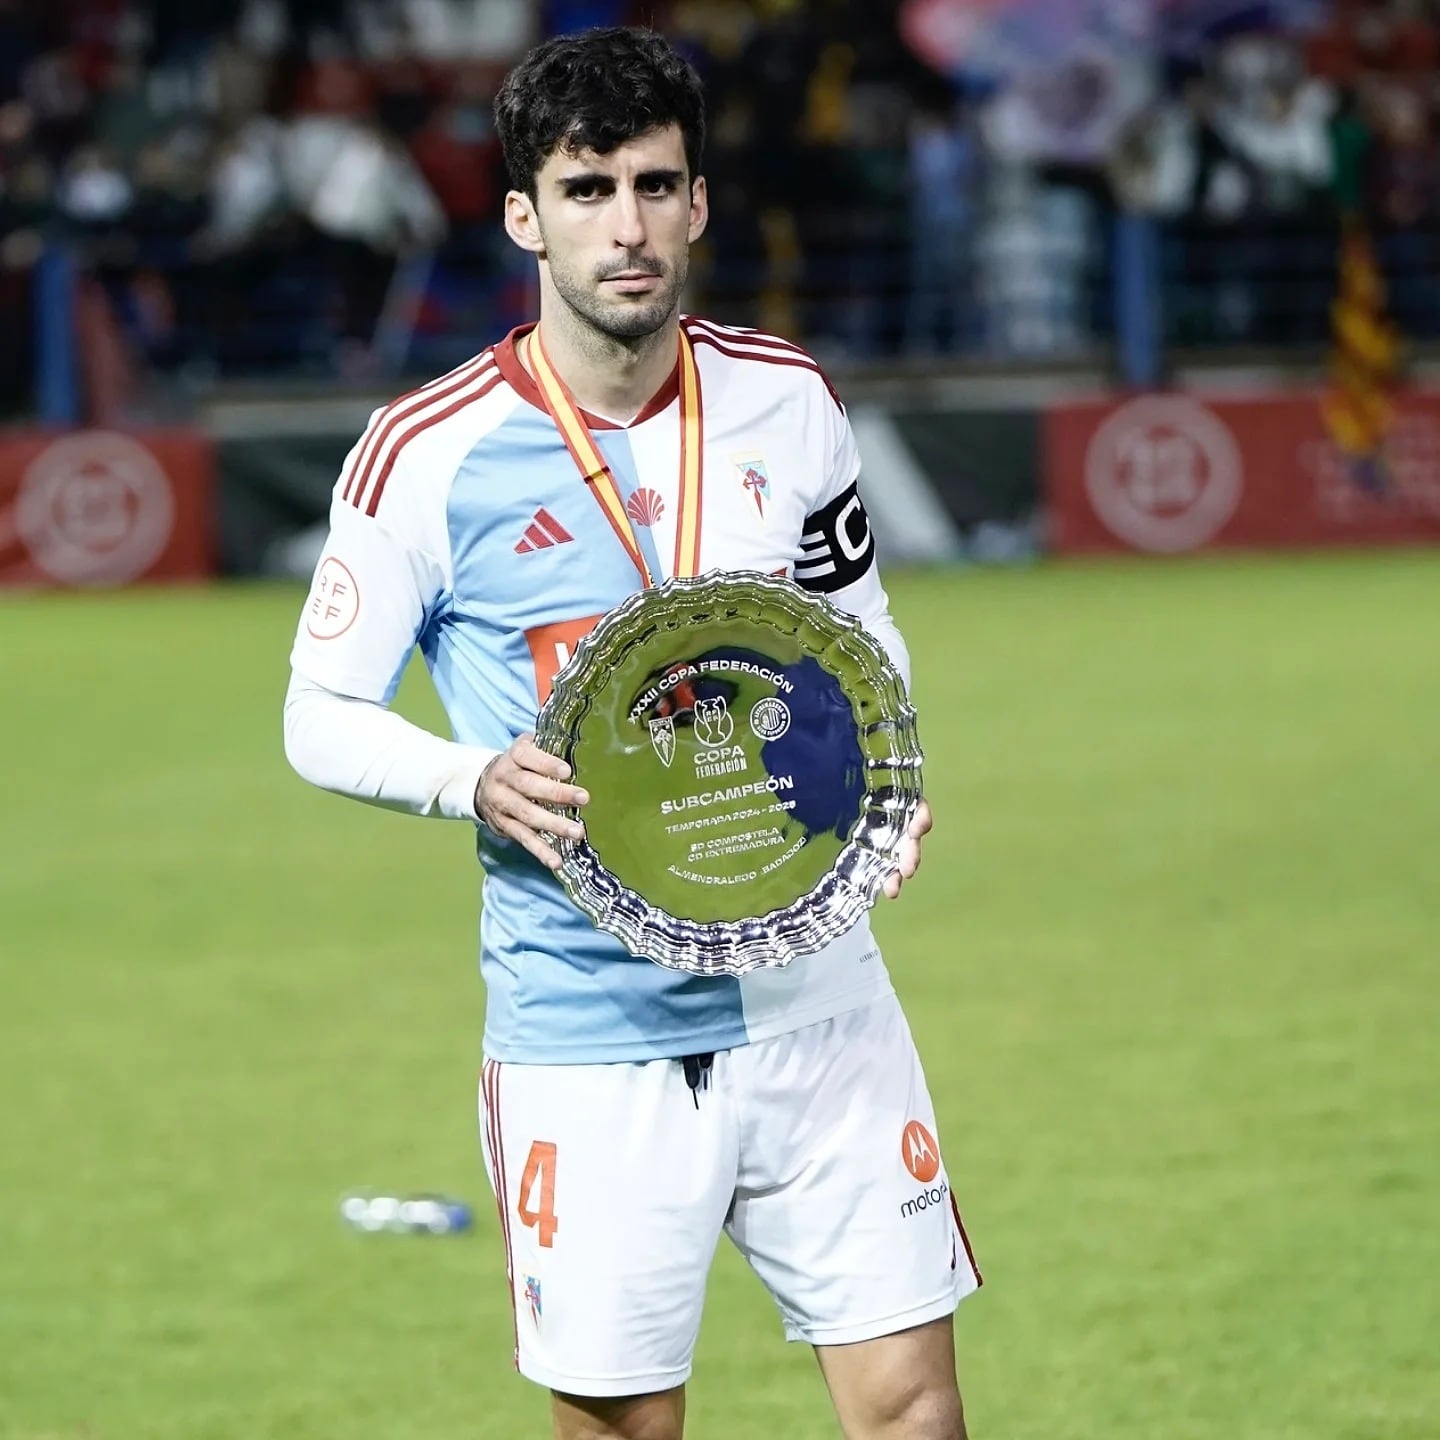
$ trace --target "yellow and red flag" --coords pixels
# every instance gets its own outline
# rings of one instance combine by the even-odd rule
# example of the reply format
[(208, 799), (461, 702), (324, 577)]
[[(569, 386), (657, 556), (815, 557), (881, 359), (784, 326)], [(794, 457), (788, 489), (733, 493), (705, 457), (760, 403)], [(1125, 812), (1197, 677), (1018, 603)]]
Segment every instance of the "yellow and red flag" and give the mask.
[(1330, 365), (1330, 385), (1321, 403), (1324, 420), (1331, 438), (1345, 456), (1357, 484), (1377, 493), (1389, 487), (1386, 443), (1395, 415), (1394, 395), (1401, 365), (1402, 348), (1399, 333), (1388, 313), (1386, 282), (1378, 264), (1369, 232), (1358, 216), (1346, 220), (1341, 243), (1338, 292), (1331, 308), (1332, 349)]

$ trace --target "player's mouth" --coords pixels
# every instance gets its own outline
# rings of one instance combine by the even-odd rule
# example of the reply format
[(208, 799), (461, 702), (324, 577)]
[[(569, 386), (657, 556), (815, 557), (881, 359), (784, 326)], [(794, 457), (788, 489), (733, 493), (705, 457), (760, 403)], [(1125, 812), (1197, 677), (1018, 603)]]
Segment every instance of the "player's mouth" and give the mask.
[(658, 287), (661, 282), (661, 277), (651, 272), (635, 271), (628, 271), (607, 278), (603, 283), (625, 293), (646, 293)]

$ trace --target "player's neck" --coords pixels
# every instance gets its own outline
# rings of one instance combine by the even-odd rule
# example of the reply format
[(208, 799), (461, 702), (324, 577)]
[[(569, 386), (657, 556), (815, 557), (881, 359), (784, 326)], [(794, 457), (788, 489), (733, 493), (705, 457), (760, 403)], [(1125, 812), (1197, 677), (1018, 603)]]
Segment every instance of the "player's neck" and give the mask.
[[(581, 409), (624, 426), (643, 410), (668, 379), (675, 365), (678, 341), (678, 316), (673, 317), (652, 334), (635, 340), (617, 340), (543, 306), (539, 328), (550, 363)], [(533, 371), (530, 354), (522, 352), (522, 362)]]

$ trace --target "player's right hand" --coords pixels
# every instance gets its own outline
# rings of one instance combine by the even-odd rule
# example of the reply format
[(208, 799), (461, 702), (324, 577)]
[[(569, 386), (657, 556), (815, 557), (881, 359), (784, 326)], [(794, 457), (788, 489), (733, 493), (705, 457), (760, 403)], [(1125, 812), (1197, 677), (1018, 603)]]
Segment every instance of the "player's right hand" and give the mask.
[(477, 786), (475, 806), (479, 818), (496, 834), (516, 841), (550, 869), (558, 869), (562, 860), (543, 835), (557, 835), (578, 841), (584, 837), (584, 828), (578, 821), (562, 817), (544, 806), (580, 807), (589, 802), (588, 791), (568, 783), (573, 772), (566, 762), (538, 748), (531, 733), (522, 736), (486, 767)]

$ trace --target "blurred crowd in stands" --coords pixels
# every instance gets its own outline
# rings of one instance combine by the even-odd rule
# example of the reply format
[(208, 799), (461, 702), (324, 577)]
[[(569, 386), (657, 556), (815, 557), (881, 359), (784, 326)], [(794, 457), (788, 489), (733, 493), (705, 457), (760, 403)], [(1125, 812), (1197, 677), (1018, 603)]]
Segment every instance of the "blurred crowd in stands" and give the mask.
[[(1431, 271), (1440, 204), (1440, 0), (1347, 0), (1274, 7), (1180, 0), (1071, 0), (1067, 18), (1094, 9), (1096, 26), (1035, 65), (977, 67), (937, 51), (948, 0), (150, 0), (0, 0), (0, 321), (17, 340), (0, 359), (0, 390), (23, 391), (36, 263), (58, 245), (77, 260), (96, 332), (158, 372), (203, 384), (216, 376), (289, 374), (359, 378), (456, 362), (530, 311), (529, 268), (497, 226), (505, 187), (489, 107), (506, 64), (543, 34), (595, 24), (651, 22), (679, 41), (703, 72), (711, 100), (711, 229), (697, 256), (694, 303), (720, 318), (793, 334), (826, 354), (863, 360), (937, 353), (1039, 361), (1091, 354), (1112, 328), (1111, 226), (1117, 210), (1162, 221), (1168, 335), (1182, 342), (1285, 343), (1323, 335), (1340, 216), (1362, 216), (1381, 236), (1387, 263), (1406, 276)], [(1404, 286), (1411, 329), (1440, 337), (1434, 279)], [(987, 0), (986, 13), (1030, 11), (1039, 36), (1049, 0)], [(1265, 22), (1270, 8), (1313, 16), (1303, 30)], [(1180, 44), (1167, 31), (1189, 7), (1202, 15)]]
[(1166, 302), (1172, 339), (1314, 344), (1325, 336), (1334, 284), (1339, 225), (1364, 223), (1392, 280), (1390, 303), (1403, 328), (1420, 338), (1440, 338), (1436, 237), (1440, 224), (1440, 6), (1429, 0), (1337, 0), (1320, 26), (1302, 36), (1247, 30), (1208, 45), (1202, 57), (1167, 67), (1157, 93), (1120, 129), (1105, 166), (1117, 204), (1166, 220)]

